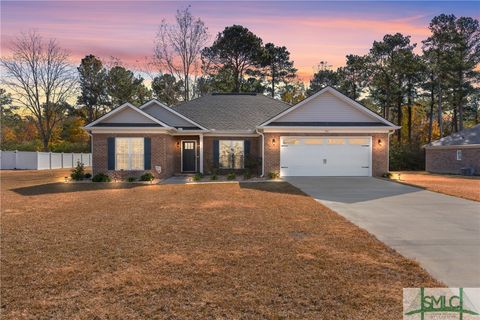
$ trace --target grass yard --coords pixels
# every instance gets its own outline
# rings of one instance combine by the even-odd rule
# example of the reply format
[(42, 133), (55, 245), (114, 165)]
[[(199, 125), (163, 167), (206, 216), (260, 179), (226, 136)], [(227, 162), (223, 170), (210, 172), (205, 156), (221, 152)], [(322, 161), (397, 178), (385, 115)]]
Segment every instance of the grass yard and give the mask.
[(441, 286), (413, 261), (404, 258), (371, 236), (286, 183), (226, 184), (206, 185), (62, 184), (65, 172), (2, 172), (1, 311), (3, 319), (281, 319), (400, 319), (402, 315), (402, 287)]
[(422, 187), (428, 190), (476, 201), (480, 201), (480, 177), (467, 177), (451, 175), (446, 175), (432, 174), (425, 172), (393, 172), (393, 179), (398, 179), (398, 174), (400, 174), (401, 181), (410, 184)]

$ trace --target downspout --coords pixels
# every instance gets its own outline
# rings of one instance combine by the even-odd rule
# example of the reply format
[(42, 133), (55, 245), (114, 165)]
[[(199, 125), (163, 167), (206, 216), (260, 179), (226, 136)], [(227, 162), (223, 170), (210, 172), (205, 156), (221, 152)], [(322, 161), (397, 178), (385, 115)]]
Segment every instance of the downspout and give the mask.
[(390, 137), (395, 131), (396, 130), (392, 130), (388, 132), (387, 139), (387, 146), (386, 144), (387, 150), (387, 172), (390, 172), (390, 168), (389, 164), (390, 160), (389, 161), (390, 149), (389, 151), (390, 145)]
[(261, 177), (264, 177), (264, 173), (265, 151), (265, 145), (264, 140), (265, 142), (264, 134), (258, 130), (258, 127), (256, 130), (256, 133), (262, 136), (262, 170)]

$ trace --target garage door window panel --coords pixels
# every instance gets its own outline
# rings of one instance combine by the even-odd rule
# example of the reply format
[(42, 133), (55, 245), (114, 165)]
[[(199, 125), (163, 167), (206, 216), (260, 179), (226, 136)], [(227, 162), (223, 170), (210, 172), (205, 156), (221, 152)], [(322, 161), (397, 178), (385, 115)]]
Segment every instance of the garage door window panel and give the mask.
[(345, 144), (345, 139), (343, 138), (329, 138), (328, 140), (328, 144), (333, 145), (341, 145)]

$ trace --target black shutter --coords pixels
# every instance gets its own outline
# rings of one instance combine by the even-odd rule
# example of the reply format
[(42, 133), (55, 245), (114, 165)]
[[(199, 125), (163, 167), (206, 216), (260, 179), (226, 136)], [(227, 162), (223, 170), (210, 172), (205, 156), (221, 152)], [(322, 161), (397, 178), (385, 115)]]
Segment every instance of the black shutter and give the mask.
[(219, 140), (213, 140), (213, 164), (214, 168), (218, 168), (219, 166)]
[(250, 140), (244, 140), (244, 156), (246, 160), (250, 155), (250, 144), (251, 146)]
[(151, 168), (151, 138), (149, 137), (145, 137), (144, 140), (144, 169), (146, 170), (150, 170)]
[(115, 137), (108, 137), (107, 142), (108, 140), (108, 170), (115, 170)]

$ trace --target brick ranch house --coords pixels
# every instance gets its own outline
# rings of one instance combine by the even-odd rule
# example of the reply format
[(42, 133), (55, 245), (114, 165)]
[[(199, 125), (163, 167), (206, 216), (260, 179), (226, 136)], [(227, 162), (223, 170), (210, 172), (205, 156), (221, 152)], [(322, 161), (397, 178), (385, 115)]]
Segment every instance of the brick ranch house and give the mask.
[(480, 124), (470, 128), (466, 129), (432, 142), (425, 146), (426, 164), (426, 171), (435, 173), (461, 174), (463, 167), (472, 174), (480, 175)]
[(137, 176), (149, 171), (159, 179), (182, 173), (210, 173), (216, 170), (228, 172), (248, 168), (255, 164), (259, 175), (266, 175), (273, 171), (283, 176), (379, 176), (388, 171), (389, 137), (398, 127), (329, 86), (293, 106), (260, 94), (212, 94), (195, 99), (170, 108), (155, 100), (150, 101), (139, 107), (126, 103), (84, 127), (92, 135), (93, 173), (116, 174), (123, 178)]

